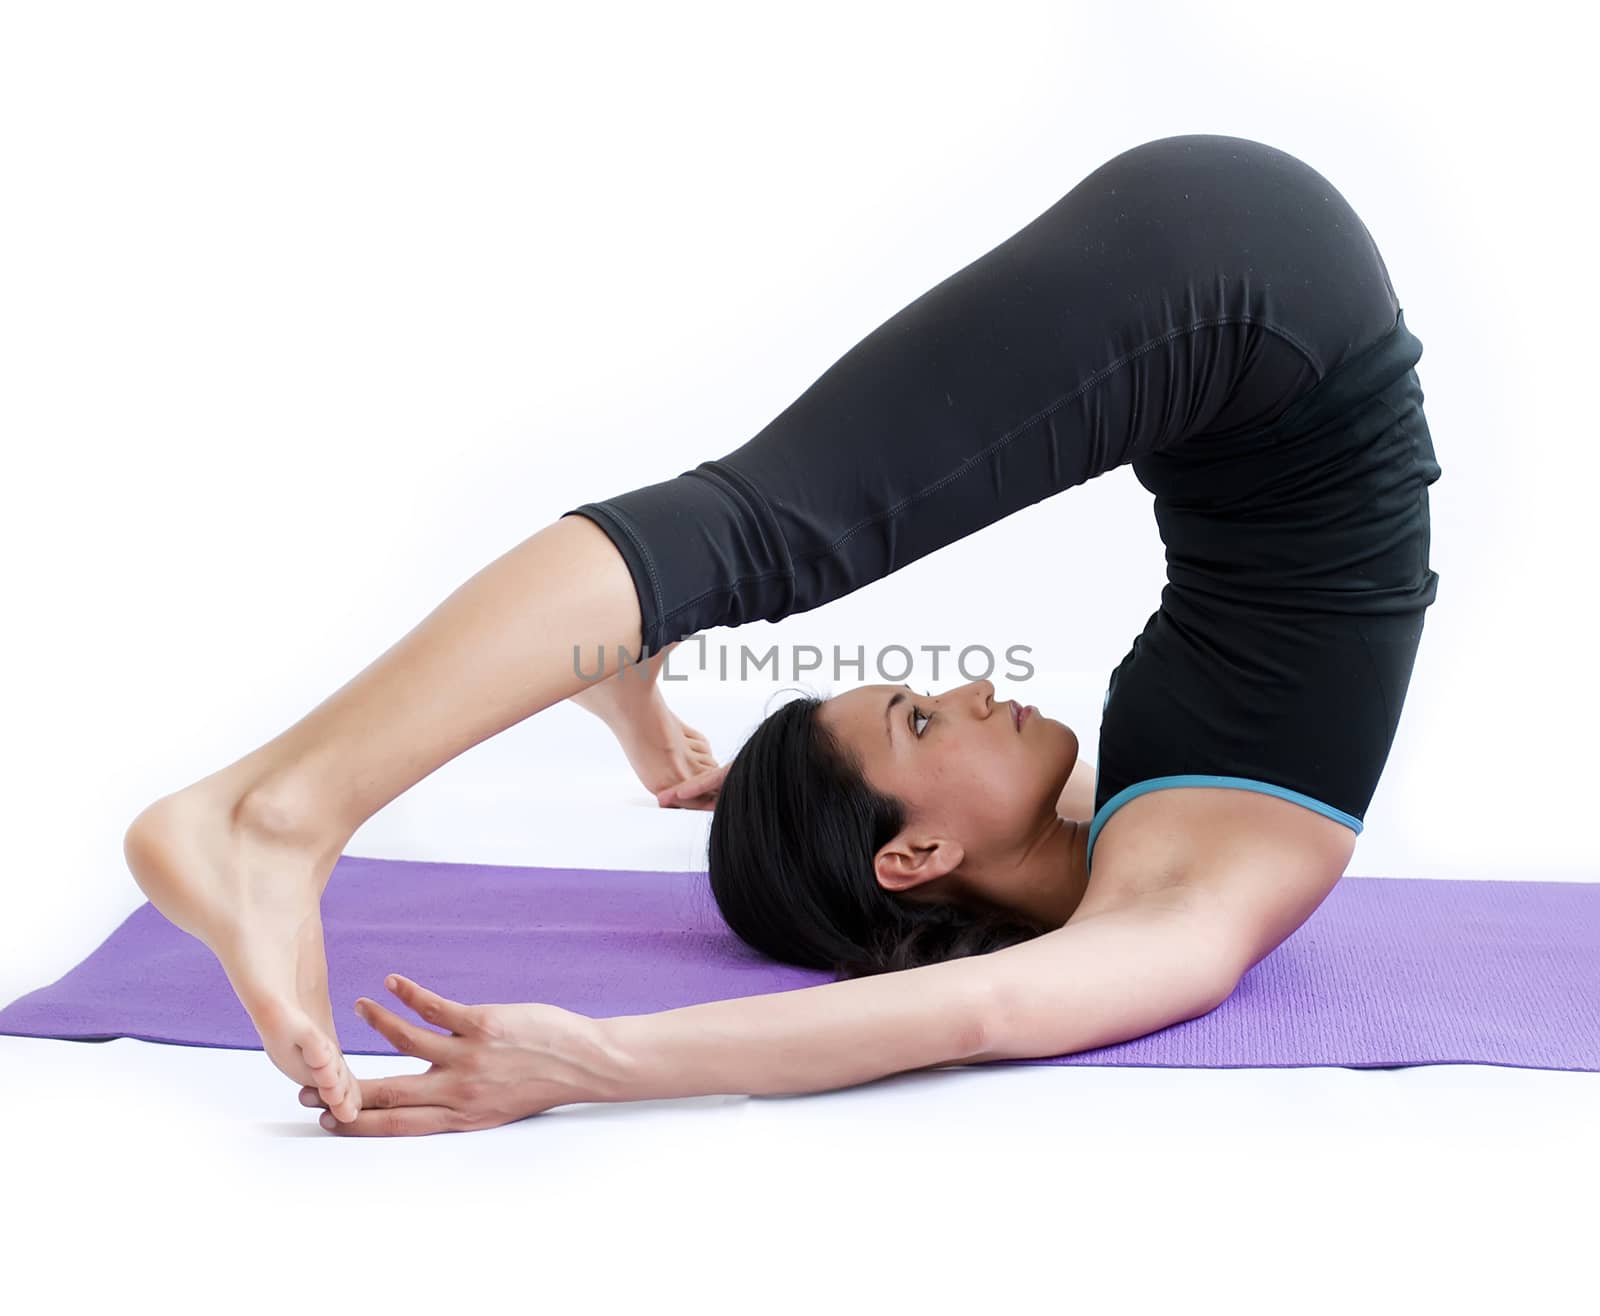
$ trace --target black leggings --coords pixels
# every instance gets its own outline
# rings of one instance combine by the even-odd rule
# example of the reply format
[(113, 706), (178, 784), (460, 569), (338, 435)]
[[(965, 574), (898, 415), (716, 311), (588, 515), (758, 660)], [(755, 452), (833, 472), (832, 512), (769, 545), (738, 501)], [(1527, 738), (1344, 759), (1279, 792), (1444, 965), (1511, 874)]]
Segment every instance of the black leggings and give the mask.
[(1169, 566), (1161, 604), (1110, 679), (1101, 730), (1093, 839), (1111, 811), (1141, 791), (1176, 785), (1233, 785), (1280, 794), (1359, 830), (1390, 748), (1436, 576), (1428, 567), (1428, 484), (1439, 478), (1414, 367), (1422, 346), (1406, 327), (1385, 264), (1364, 224), (1328, 180), (1289, 154), (1246, 138), (1188, 134), (1147, 142), (1104, 163), (1026, 227), (915, 300), (857, 343), (753, 439), (674, 478), (572, 509), (605, 529), (628, 564), (638, 592), (647, 651), (708, 628), (779, 619), (819, 607), (1039, 501), (1127, 463), (1152, 494)]

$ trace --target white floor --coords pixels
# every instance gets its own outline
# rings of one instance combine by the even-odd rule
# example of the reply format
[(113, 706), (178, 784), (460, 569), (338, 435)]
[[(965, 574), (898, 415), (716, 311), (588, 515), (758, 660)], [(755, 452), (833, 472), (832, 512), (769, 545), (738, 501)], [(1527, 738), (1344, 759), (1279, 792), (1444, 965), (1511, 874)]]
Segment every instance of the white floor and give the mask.
[[(5, 1228), (11, 1311), (76, 1311), (144, 1296), (167, 1310), (324, 1310), (331, 1300), (471, 1303), (514, 1283), (531, 1309), (629, 1311), (690, 1303), (699, 1311), (869, 1310), (888, 1302), (940, 1311), (999, 1302), (1053, 1310), (1087, 1300), (1108, 1311), (1154, 1311), (1226, 1301), (1233, 1310), (1594, 1310), (1594, 1274), (1579, 1264), (1595, 1232), (1600, 1145), (1600, 1076), (1475, 1066), (1237, 1071), (1002, 1066), (901, 1075), (848, 1091), (792, 1098), (726, 1097), (566, 1108), (488, 1133), (367, 1141), (326, 1136), (261, 1054), (116, 1041), (96, 1045), (0, 1037)], [(420, 784), (358, 833), (349, 853), (543, 865), (699, 868), (708, 815), (656, 810), (607, 740), (578, 710), (557, 709), (538, 734), (564, 738), (559, 772), (529, 762), (520, 728)], [(753, 709), (688, 704), (680, 710), (729, 751)], [(66, 972), (126, 911), (86, 911), (82, 939), (32, 985)], [(423, 1068), (417, 1061), (352, 1057), (362, 1077)], [(1352, 873), (1397, 873), (1363, 838)]]

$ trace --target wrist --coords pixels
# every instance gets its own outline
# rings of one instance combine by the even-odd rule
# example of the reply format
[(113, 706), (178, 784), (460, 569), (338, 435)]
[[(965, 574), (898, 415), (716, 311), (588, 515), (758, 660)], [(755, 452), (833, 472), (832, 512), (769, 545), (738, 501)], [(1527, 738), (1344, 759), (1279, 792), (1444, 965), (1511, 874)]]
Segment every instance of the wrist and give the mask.
[(587, 1095), (579, 1100), (600, 1103), (622, 1102), (637, 1099), (633, 1082), (635, 1069), (626, 1046), (625, 1029), (620, 1027), (628, 1021), (627, 1015), (614, 1018), (589, 1019), (583, 1045)]

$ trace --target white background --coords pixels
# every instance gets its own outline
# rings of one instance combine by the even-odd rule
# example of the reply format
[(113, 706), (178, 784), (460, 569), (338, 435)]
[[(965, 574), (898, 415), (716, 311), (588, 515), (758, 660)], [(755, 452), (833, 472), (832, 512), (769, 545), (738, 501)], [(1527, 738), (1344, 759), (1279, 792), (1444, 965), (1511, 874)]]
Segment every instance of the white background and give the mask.
[[(0, 4), (0, 552), (6, 599), (6, 918), (0, 921), (0, 1003), (61, 976), (141, 902), (120, 858), (122, 830), (144, 804), (241, 756), (343, 684), (475, 571), (572, 506), (666, 478), (745, 442), (872, 327), (1030, 221), (1103, 160), (1146, 139), (1192, 131), (1251, 136), (1301, 156), (1338, 186), (1375, 235), (1424, 355), (1418, 367), (1443, 478), (1430, 489), (1437, 594), (1398, 735), (1351, 873), (1596, 880), (1593, 494), (1600, 463), (1587, 393), (1595, 354), (1592, 49), (1560, 6), (862, 3), (805, 5)], [(1292, 1293), (1294, 1303), (1421, 1299), (1572, 1298), (1564, 1193), (1576, 1148), (1593, 1163), (1594, 1076), (1440, 1068), (1369, 1076), (1329, 1070), (1316, 1106), (1294, 1096), (1314, 1071), (953, 1071), (810, 1100), (595, 1108), (592, 1141), (536, 1121), (494, 1134), (382, 1144), (280, 1140), (308, 1119), (260, 1054), (2, 1040), (13, 1205), (63, 1256), (109, 1262), (70, 1281), (164, 1283), (179, 1308), (247, 1280), (241, 1300), (298, 1304), (352, 1281), (416, 1298), (495, 1281), (516, 1242), (516, 1296), (600, 1306), (631, 1282), (658, 1300), (681, 1286), (711, 1304), (753, 1256), (774, 1275), (742, 1300), (782, 1308), (790, 1274), (829, 1276), (830, 1302), (1028, 1295), (1040, 1303), (1101, 1290), (1134, 1311), (1161, 1295)], [(1073, 724), (1092, 759), (1104, 681), (1158, 600), (1163, 559), (1146, 495), (1126, 468), (1045, 502), (814, 614), (708, 636), (712, 644), (1030, 644), (1038, 684), (1000, 687)], [(548, 865), (698, 867), (704, 816), (656, 813), (598, 722), (563, 705), (464, 755), (372, 819), (349, 851)], [(698, 682), (681, 707), (730, 756), (775, 688)], [(623, 849), (554, 822), (623, 811)], [(1329, 1122), (1354, 1099), (1370, 1102), (1371, 1124)], [(1175, 1261), (1168, 1291), (1148, 1268), (1156, 1254)], [(1023, 1091), (1047, 1119), (1016, 1126)]]

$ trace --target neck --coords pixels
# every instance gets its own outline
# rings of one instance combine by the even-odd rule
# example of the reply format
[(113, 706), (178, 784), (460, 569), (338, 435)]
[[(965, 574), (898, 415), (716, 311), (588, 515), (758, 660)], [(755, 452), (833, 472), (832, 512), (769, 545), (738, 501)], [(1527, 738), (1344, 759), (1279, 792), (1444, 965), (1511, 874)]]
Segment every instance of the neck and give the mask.
[(1088, 824), (1056, 815), (1049, 823), (1037, 846), (1028, 853), (1023, 866), (1028, 879), (1019, 894), (1024, 903), (1017, 907), (1030, 918), (1051, 930), (1064, 926), (1081, 904), (1088, 885), (1086, 850)]
[(964, 878), (967, 900), (1023, 917), (1048, 932), (1064, 926), (1081, 904), (1088, 884), (1086, 845), (1089, 825), (1052, 813), (1015, 859), (1005, 864), (1002, 870)]

